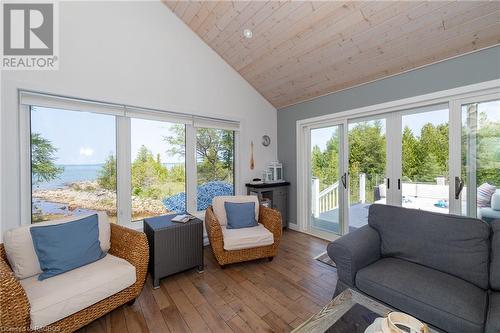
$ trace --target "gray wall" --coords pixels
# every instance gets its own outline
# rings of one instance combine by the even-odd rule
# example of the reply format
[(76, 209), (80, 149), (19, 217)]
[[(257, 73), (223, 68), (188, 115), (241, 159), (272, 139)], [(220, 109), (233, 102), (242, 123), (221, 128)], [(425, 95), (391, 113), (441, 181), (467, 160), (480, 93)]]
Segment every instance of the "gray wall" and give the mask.
[(367, 84), (324, 96), (315, 99), (278, 110), (278, 158), (284, 165), (284, 177), (291, 182), (289, 198), (289, 223), (296, 223), (297, 216), (296, 185), (296, 121), (309, 118), (391, 101), (453, 88), (500, 78), (500, 46), (491, 48), (466, 55)]

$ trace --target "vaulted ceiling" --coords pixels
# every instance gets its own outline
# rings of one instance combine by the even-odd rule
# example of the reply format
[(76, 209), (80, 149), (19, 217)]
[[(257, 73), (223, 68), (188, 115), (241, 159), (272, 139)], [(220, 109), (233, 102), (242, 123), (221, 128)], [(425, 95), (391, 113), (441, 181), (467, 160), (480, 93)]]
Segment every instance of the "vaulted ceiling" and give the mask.
[[(466, 1), (450, 2), (384, 1), (348, 2), (328, 1), (165, 1), (166, 5), (273, 105), (280, 108), (332, 92), (412, 69), (441, 60), (500, 43), (500, 2)], [(250, 29), (254, 36), (249, 39), (243, 35), (244, 29)]]

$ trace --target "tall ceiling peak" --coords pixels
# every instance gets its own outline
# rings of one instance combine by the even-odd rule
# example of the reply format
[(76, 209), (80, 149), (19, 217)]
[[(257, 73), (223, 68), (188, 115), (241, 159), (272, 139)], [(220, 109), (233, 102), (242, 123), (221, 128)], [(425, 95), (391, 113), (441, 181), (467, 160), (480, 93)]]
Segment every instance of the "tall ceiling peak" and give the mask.
[(165, 1), (166, 5), (273, 105), (280, 108), (329, 93), (398, 73), (500, 43), (500, 2), (496, 1), (433, 1), (429, 2), (413, 1), (368, 1), (364, 2), (350, 1), (183, 1)]

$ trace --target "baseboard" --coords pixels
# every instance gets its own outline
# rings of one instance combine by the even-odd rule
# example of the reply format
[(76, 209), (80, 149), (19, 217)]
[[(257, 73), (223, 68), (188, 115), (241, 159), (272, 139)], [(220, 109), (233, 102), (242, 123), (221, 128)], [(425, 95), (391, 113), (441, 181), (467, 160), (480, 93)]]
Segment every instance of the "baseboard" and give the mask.
[(328, 235), (330, 236), (316, 234), (311, 232), (302, 230), (295, 224), (288, 224), (288, 228), (295, 231), (310, 235), (314, 237), (328, 241), (333, 241), (339, 238), (341, 237), (337, 235)]

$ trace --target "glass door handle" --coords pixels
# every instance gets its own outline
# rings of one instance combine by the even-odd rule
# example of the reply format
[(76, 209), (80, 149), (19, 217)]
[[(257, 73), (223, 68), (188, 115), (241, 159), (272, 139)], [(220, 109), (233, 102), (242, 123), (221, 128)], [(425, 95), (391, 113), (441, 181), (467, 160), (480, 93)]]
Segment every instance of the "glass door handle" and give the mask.
[(458, 199), (460, 198), (460, 194), (463, 189), (464, 185), (464, 182), (460, 177), (456, 176), (455, 179), (455, 199), (459, 200)]
[(347, 175), (348, 174), (344, 173), (341, 178), (342, 184), (345, 190), (348, 187), (346, 187), (347, 185)]

